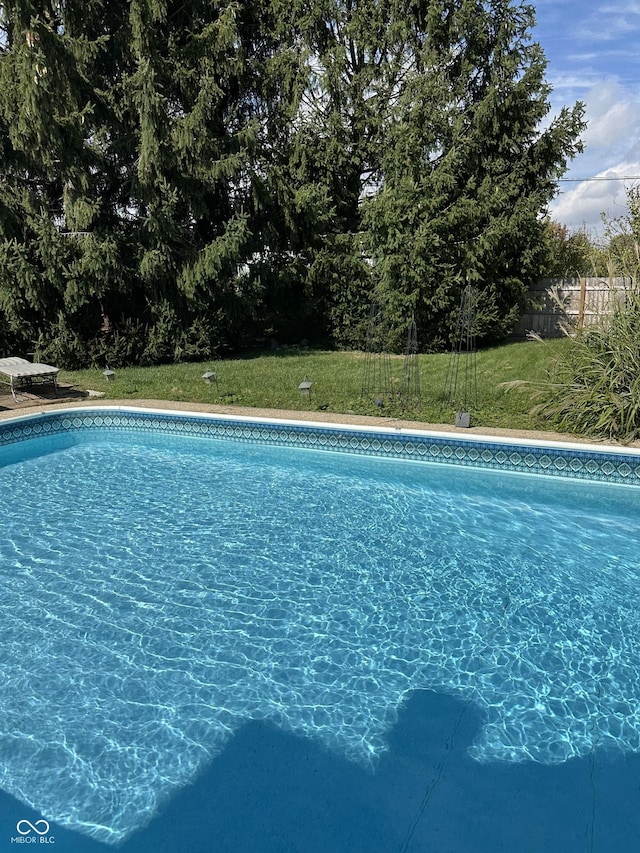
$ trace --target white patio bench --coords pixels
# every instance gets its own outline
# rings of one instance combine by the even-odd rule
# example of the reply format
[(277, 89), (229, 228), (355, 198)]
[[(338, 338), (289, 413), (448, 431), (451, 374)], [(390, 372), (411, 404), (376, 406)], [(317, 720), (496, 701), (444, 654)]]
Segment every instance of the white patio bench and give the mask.
[(57, 394), (57, 376), (59, 372), (59, 368), (46, 364), (29, 362), (25, 359), (17, 357), (0, 358), (0, 382), (10, 387), (13, 398), (17, 403), (16, 391), (31, 387), (36, 384), (53, 383), (55, 393)]

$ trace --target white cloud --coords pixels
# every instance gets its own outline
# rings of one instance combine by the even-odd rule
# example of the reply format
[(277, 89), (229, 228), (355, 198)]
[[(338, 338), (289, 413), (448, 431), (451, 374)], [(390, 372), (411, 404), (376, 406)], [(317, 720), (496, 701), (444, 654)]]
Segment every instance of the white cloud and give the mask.
[(609, 77), (591, 87), (584, 97), (588, 126), (583, 136), (585, 151), (575, 159), (565, 177), (572, 180), (583, 178), (596, 179), (575, 183), (564, 181), (560, 183), (560, 194), (549, 207), (551, 216), (573, 230), (585, 229), (594, 233), (603, 233), (602, 212), (612, 219), (626, 212), (626, 187), (640, 182), (640, 111), (638, 107), (640, 87), (626, 87), (613, 77)]
[[(579, 74), (573, 73), (564, 73), (548, 74), (547, 78), (554, 91), (571, 92), (579, 93), (596, 85), (601, 79), (601, 75), (594, 71)], [(578, 97), (577, 94), (571, 97)]]
[(583, 20), (577, 22), (574, 31), (574, 36), (581, 40), (592, 42), (614, 41), (620, 38), (625, 38), (640, 31), (640, 5), (636, 2), (620, 2), (614, 3), (602, 4)]
[[(584, 152), (575, 158), (559, 186), (560, 193), (550, 206), (550, 215), (573, 230), (585, 227), (594, 233), (602, 233), (601, 212), (613, 219), (626, 213), (626, 188), (640, 182), (640, 54), (636, 49), (640, 25), (640, 0), (583, 0), (579, 4), (572, 0), (537, 0), (536, 8), (539, 24), (534, 32), (549, 59), (547, 78), (553, 89), (550, 98), (552, 115), (579, 100), (584, 102), (587, 128), (583, 134)], [(583, 181), (584, 177), (606, 179)]]
[(602, 234), (604, 229), (603, 214), (610, 220), (624, 215), (627, 211), (626, 192), (629, 187), (638, 184), (640, 180), (634, 180), (633, 176), (640, 175), (640, 160), (633, 162), (623, 162), (595, 177), (589, 181), (585, 181), (574, 186), (568, 183), (561, 183), (562, 192), (549, 208), (551, 217), (565, 225), (572, 231), (584, 230), (595, 235)]
[(594, 146), (599, 148), (610, 149), (623, 145), (627, 147), (627, 142), (636, 135), (640, 124), (638, 113), (637, 99), (632, 92), (614, 79), (607, 79), (593, 86), (586, 97), (588, 127), (584, 135), (585, 144), (588, 148)]
[(601, 47), (597, 50), (593, 50), (580, 52), (575, 52), (567, 55), (567, 61), (578, 63), (591, 62), (598, 62), (605, 58), (637, 63), (639, 58), (638, 53), (634, 46), (630, 45), (628, 48), (622, 47), (613, 47), (609, 49), (605, 49)]

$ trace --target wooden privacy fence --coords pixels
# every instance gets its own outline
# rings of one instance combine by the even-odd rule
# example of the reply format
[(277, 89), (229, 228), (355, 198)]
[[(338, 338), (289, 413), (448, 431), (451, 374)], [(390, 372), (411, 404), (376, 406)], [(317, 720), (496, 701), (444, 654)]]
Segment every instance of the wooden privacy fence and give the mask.
[(564, 333), (562, 328), (571, 327), (577, 328), (597, 322), (598, 318), (610, 312), (614, 304), (624, 301), (626, 291), (633, 286), (633, 280), (629, 277), (615, 277), (609, 278), (588, 277), (584, 278), (558, 278), (542, 280), (531, 288), (528, 294), (531, 304), (530, 310), (522, 316), (512, 334), (514, 339), (524, 339), (532, 332), (544, 338), (561, 337)]

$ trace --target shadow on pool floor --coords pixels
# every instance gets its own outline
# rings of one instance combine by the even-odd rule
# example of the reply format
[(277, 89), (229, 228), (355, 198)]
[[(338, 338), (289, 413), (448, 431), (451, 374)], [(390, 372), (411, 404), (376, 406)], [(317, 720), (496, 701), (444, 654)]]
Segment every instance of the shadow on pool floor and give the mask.
[[(634, 853), (640, 849), (640, 755), (608, 761), (573, 760), (557, 766), (499, 764), (483, 765), (469, 759), (466, 751), (481, 721), (474, 707), (429, 691), (416, 691), (402, 709), (398, 723), (389, 736), (391, 748), (372, 773), (325, 750), (322, 745), (281, 732), (267, 723), (247, 723), (195, 784), (180, 791), (156, 820), (116, 849), (52, 825), (56, 853), (265, 853), (612, 853)], [(41, 817), (5, 794), (0, 794), (0, 851), (19, 848), (10, 842), (18, 819), (35, 820)]]

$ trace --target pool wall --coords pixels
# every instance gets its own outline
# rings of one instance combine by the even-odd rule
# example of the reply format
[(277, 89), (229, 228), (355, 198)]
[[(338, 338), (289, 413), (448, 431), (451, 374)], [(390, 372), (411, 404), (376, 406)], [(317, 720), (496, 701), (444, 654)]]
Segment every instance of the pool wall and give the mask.
[(516, 473), (538, 474), (592, 481), (640, 485), (640, 453), (638, 449), (518, 439), (496, 439), (475, 434), (463, 438), (455, 434), (398, 428), (371, 427), (286, 420), (281, 421), (221, 415), (120, 407), (65, 409), (19, 417), (0, 422), (0, 448), (33, 439), (65, 435), (71, 437), (73, 433), (100, 430), (134, 433), (156, 432), (194, 438), (210, 438), (266, 445), (293, 446), (315, 450), (446, 464)]

